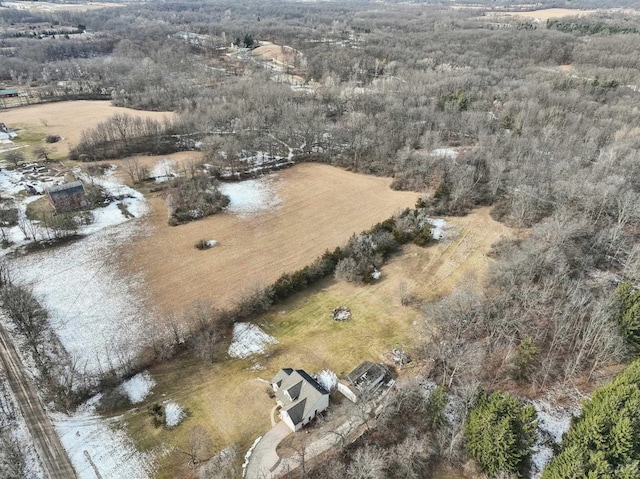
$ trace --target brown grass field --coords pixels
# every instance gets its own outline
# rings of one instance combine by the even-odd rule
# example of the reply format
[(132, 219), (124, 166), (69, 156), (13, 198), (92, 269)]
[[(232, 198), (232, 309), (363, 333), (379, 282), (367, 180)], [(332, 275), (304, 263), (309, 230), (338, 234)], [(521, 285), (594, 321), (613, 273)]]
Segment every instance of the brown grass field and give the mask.
[[(144, 405), (126, 417), (128, 431), (139, 447), (144, 450), (168, 446), (175, 449), (158, 459), (158, 478), (192, 478), (194, 473), (187, 468), (185, 456), (175, 451), (187, 449), (191, 428), (197, 424), (206, 429), (212, 440), (210, 455), (230, 444), (236, 444), (243, 455), (254, 439), (270, 428), (269, 414), (275, 402), (267, 396), (266, 386), (256, 378), (270, 379), (281, 367), (299, 367), (313, 373), (327, 367), (342, 376), (364, 360), (385, 361), (385, 354), (393, 347), (404, 348), (419, 359), (421, 341), (425, 334), (423, 313), (413, 308), (400, 305), (398, 290), (401, 281), (409, 282), (413, 296), (426, 299), (433, 299), (450, 291), (458, 285), (472, 286), (481, 284), (491, 260), (486, 255), (494, 242), (503, 237), (512, 237), (516, 233), (490, 218), (488, 209), (480, 209), (465, 217), (447, 219), (453, 226), (448, 239), (427, 248), (407, 245), (383, 267), (381, 280), (369, 286), (358, 286), (327, 279), (276, 307), (256, 322), (279, 341), (265, 355), (243, 360), (232, 359), (223, 355), (216, 364), (208, 365), (193, 359), (179, 358), (153, 368), (151, 373), (158, 383), (154, 391), (154, 397), (172, 399), (188, 408), (190, 414), (183, 424), (172, 430), (152, 428)], [(353, 317), (348, 322), (331, 321), (330, 310), (338, 305), (351, 307)], [(414, 374), (422, 365), (418, 359), (401, 374)], [(443, 473), (437, 477), (460, 477)]]
[(500, 11), (494, 12), (490, 12), (489, 15), (494, 16), (513, 16), (525, 18), (533, 18), (545, 21), (549, 19), (559, 18), (569, 16), (582, 16), (591, 14), (596, 12), (596, 10), (568, 9), (564, 8), (548, 8), (550, 9), (545, 9), (529, 11), (521, 11), (507, 12)]
[(112, 106), (109, 101), (67, 101), (61, 102), (46, 103), (5, 110), (1, 113), (2, 122), (11, 128), (16, 129), (20, 136), (25, 130), (30, 135), (38, 135), (42, 138), (50, 133), (61, 136), (63, 140), (50, 146), (55, 152), (54, 157), (66, 157), (70, 147), (79, 141), (84, 130), (95, 127), (99, 123), (111, 117), (116, 113), (126, 113), (133, 116), (139, 116), (161, 120), (174, 114), (170, 112), (150, 112)]
[(286, 66), (288, 65), (293, 66), (295, 63), (296, 57), (302, 57), (302, 53), (292, 47), (269, 43), (267, 43), (250, 51), (252, 54), (261, 56), (266, 59), (269, 59), (282, 66)]
[(42, 12), (55, 12), (68, 11), (81, 12), (103, 8), (120, 7), (125, 6), (125, 4), (111, 3), (89, 2), (73, 4), (60, 4), (45, 2), (36, 2), (28, 1), (12, 0), (10, 3), (17, 5), (19, 10), (24, 10)]
[[(244, 292), (258, 285), (267, 286), (285, 272), (297, 270), (310, 263), (328, 249), (344, 244), (353, 233), (358, 233), (389, 217), (401, 209), (413, 206), (420, 195), (416, 193), (392, 191), (389, 187), (391, 179), (356, 174), (322, 164), (301, 164), (275, 174), (271, 181), (281, 201), (280, 206), (268, 212), (242, 218), (230, 213), (224, 213), (176, 227), (167, 226), (167, 208), (162, 198), (150, 198), (152, 210), (147, 219), (152, 231), (148, 234), (137, 238), (127, 247), (121, 263), (127, 273), (140, 274), (144, 277), (151, 304), (163, 315), (182, 311), (197, 300), (209, 300), (218, 306), (227, 306)], [(195, 243), (202, 239), (216, 239), (221, 245), (206, 251), (196, 250)]]

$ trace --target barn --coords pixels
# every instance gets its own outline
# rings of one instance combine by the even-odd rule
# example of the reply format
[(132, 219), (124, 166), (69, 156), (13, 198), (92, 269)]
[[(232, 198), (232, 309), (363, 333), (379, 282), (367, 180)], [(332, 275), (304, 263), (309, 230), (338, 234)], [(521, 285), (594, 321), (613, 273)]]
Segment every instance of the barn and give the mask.
[(86, 194), (83, 182), (78, 180), (73, 182), (47, 188), (45, 191), (50, 204), (56, 212), (69, 211), (79, 209), (87, 205)]

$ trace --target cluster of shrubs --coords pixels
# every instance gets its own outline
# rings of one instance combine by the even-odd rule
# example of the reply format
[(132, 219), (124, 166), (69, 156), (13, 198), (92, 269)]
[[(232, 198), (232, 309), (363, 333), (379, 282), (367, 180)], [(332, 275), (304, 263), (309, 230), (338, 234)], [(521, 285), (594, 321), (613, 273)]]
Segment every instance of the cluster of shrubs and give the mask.
[(412, 242), (424, 247), (432, 241), (431, 230), (425, 208), (405, 209), (402, 213), (380, 223), (358, 235), (353, 235), (345, 247), (337, 247), (332, 252), (328, 250), (311, 264), (291, 273), (284, 273), (269, 287), (255, 291), (241, 300), (237, 306), (237, 314), (243, 319), (267, 310), (272, 304), (283, 301), (318, 281), (333, 274), (339, 279), (357, 283), (371, 283), (374, 279), (373, 273), (383, 265), (386, 260), (404, 244)]
[(176, 178), (171, 182), (170, 189), (170, 210), (169, 225), (174, 226), (182, 224), (209, 216), (218, 212), (230, 204), (230, 199), (218, 189), (218, 183), (215, 178), (205, 175), (196, 175), (189, 178), (181, 177)]

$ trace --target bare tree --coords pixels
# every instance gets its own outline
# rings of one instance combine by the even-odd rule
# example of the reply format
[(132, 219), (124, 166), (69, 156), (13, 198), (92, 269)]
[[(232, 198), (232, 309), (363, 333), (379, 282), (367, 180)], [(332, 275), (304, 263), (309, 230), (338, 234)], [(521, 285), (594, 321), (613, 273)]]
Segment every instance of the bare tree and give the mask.
[(125, 160), (124, 165), (124, 169), (126, 173), (129, 177), (132, 183), (136, 184), (141, 182), (145, 180), (148, 176), (148, 170), (145, 166), (141, 164), (140, 159), (134, 156)]
[(181, 451), (189, 457), (188, 466), (191, 468), (195, 468), (204, 458), (210, 451), (212, 444), (209, 433), (200, 425), (194, 425), (189, 432), (188, 445), (188, 451)]
[(18, 167), (19, 164), (24, 162), (24, 155), (22, 151), (20, 150), (14, 149), (4, 154), (4, 160), (10, 163), (15, 167)]
[(44, 159), (45, 162), (49, 162), (50, 160), (51, 149), (45, 146), (36, 146), (32, 151), (33, 155), (36, 160)]
[(366, 446), (356, 451), (351, 462), (348, 467), (347, 471), (350, 478), (357, 479), (382, 479), (387, 476), (385, 472), (386, 458), (386, 451), (376, 447)]

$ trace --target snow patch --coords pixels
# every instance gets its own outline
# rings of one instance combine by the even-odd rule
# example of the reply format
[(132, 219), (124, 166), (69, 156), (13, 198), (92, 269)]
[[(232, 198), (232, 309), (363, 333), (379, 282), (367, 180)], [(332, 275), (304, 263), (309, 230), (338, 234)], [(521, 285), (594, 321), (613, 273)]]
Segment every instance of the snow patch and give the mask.
[(318, 383), (327, 391), (330, 392), (334, 390), (337, 387), (338, 379), (337, 375), (333, 371), (329, 370), (322, 370), (317, 376)]
[(138, 451), (131, 440), (117, 424), (119, 418), (104, 419), (95, 413), (95, 407), (101, 396), (97, 395), (79, 408), (75, 413), (69, 416), (59, 413), (53, 413), (54, 425), (59, 437), (71, 460), (79, 479), (95, 479), (98, 474), (104, 479), (116, 479), (120, 478), (135, 479), (151, 479), (154, 475), (153, 462), (154, 454), (147, 452), (143, 453)]
[(184, 408), (178, 404), (174, 402), (168, 402), (165, 406), (165, 423), (168, 428), (172, 428), (178, 425), (183, 419), (186, 415)]
[(545, 401), (541, 400), (532, 402), (538, 417), (538, 436), (531, 462), (531, 475), (532, 479), (539, 479), (545, 466), (550, 462), (553, 456), (553, 446), (561, 443), (563, 435), (567, 432), (571, 424), (572, 419), (579, 414), (579, 409), (573, 410), (556, 405), (553, 406)]
[(150, 375), (147, 370), (138, 374), (123, 382), (120, 387), (124, 394), (126, 394), (130, 401), (134, 404), (142, 402), (149, 394), (151, 390), (156, 384), (155, 380)]
[[(91, 177), (87, 175), (80, 170), (74, 170), (77, 176), (85, 182), (95, 184), (101, 187), (111, 196), (118, 199), (132, 216), (137, 218), (146, 214), (149, 210), (148, 204), (142, 193), (126, 185), (114, 175), (115, 171), (117, 167), (113, 167), (105, 172), (104, 176), (96, 177)], [(129, 220), (121, 211), (115, 202), (104, 208), (94, 210), (94, 218), (100, 215), (100, 210), (112, 209), (104, 215), (112, 221), (106, 221), (102, 223), (102, 228), (119, 224)], [(114, 206), (121, 212), (120, 217), (117, 217), (112, 210)], [(91, 232), (97, 229), (90, 226), (88, 231), (82, 231), (86, 233)]]
[(443, 219), (438, 219), (428, 218), (427, 220), (432, 226), (431, 230), (431, 234), (433, 239), (438, 240), (442, 239), (445, 235), (445, 230), (449, 228), (450, 225)]
[(177, 176), (176, 169), (176, 164), (174, 160), (168, 159), (164, 159), (159, 162), (155, 164), (150, 173), (150, 176), (155, 179), (155, 182), (159, 183), (168, 181), (172, 178)]
[(253, 354), (263, 353), (267, 345), (277, 343), (277, 340), (263, 331), (259, 326), (251, 323), (235, 323), (233, 330), (233, 340), (228, 350), (229, 356), (237, 358), (245, 358)]
[(271, 178), (262, 178), (232, 183), (224, 183), (220, 185), (220, 191), (230, 198), (230, 204), (226, 210), (239, 216), (246, 216), (271, 210), (282, 203), (276, 192)]
[(457, 151), (449, 148), (439, 148), (431, 151), (430, 156), (441, 157), (451, 159), (456, 159), (459, 154)]
[(244, 457), (244, 461), (242, 467), (242, 478), (246, 478), (246, 469), (249, 463), (250, 458), (254, 450), (262, 438), (264, 436), (259, 436), (254, 442), (247, 452)]

